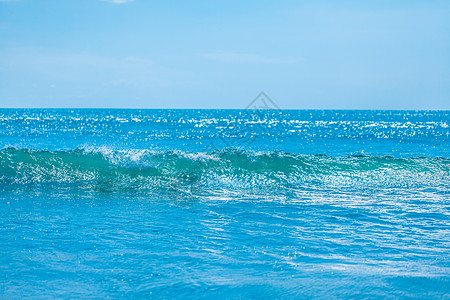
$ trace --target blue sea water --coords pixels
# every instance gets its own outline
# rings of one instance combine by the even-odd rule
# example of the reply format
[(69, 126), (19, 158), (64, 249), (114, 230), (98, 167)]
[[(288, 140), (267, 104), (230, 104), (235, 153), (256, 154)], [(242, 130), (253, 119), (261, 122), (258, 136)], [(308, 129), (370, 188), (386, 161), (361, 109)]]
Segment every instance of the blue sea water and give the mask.
[(407, 298), (450, 299), (450, 112), (424, 111), (210, 110), (0, 109), (0, 298), (159, 298), (298, 299), (307, 298), (340, 299)]

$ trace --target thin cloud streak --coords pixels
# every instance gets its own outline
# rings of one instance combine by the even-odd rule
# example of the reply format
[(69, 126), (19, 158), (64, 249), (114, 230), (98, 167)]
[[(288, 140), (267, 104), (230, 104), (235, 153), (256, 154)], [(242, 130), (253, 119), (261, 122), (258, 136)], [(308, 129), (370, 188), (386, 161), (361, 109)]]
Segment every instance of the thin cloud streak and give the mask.
[(227, 52), (219, 52), (215, 53), (206, 53), (201, 55), (208, 59), (228, 63), (258, 63), (281, 64), (299, 63), (301, 60), (294, 58), (275, 58), (254, 54), (243, 53)]
[[(135, 0), (101, 0), (103, 1), (112, 3), (117, 4), (122, 4), (130, 2), (132, 2)], [(1, 1), (3, 0), (0, 0)]]

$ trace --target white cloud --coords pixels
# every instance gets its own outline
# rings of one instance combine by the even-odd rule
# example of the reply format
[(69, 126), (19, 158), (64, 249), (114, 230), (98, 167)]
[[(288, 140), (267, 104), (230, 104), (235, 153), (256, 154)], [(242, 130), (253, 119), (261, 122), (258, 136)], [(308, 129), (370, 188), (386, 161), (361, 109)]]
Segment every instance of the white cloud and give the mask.
[(210, 53), (202, 54), (202, 56), (208, 59), (222, 62), (231, 63), (283, 63), (287, 64), (292, 63), (298, 63), (299, 61), (298, 59), (290, 58), (275, 58), (254, 54), (243, 53), (227, 52), (218, 52), (214, 53)]

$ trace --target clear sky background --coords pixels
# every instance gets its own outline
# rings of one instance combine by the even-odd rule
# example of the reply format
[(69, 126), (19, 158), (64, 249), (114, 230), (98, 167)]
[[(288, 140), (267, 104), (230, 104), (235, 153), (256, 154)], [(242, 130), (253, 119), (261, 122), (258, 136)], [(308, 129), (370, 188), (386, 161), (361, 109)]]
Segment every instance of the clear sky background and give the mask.
[(450, 109), (450, 1), (382, 1), (228, 1), (72, 0), (0, 0), (0, 107), (96, 107), (119, 108), (243, 108), (261, 91), (265, 91), (281, 108), (362, 109)]

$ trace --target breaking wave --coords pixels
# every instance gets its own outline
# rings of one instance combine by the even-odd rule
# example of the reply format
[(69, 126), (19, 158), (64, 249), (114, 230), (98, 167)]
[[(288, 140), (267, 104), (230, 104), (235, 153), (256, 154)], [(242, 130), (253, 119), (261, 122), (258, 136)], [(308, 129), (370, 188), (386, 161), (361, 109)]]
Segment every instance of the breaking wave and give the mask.
[(141, 192), (157, 192), (164, 189), (198, 193), (250, 192), (255, 193), (275, 194), (280, 192), (312, 188), (341, 190), (356, 189), (363, 191), (376, 189), (409, 188), (448, 190), (450, 179), (450, 159), (425, 157), (403, 158), (372, 156), (356, 156), (334, 157), (322, 155), (304, 155), (276, 151), (272, 152), (259, 152), (239, 150), (223, 150), (204, 153), (198, 152), (135, 150), (79, 149), (68, 151), (47, 151), (26, 149), (6, 148), (0, 151), (0, 188), (12, 190), (50, 188), (66, 188), (104, 192), (136, 191)]

